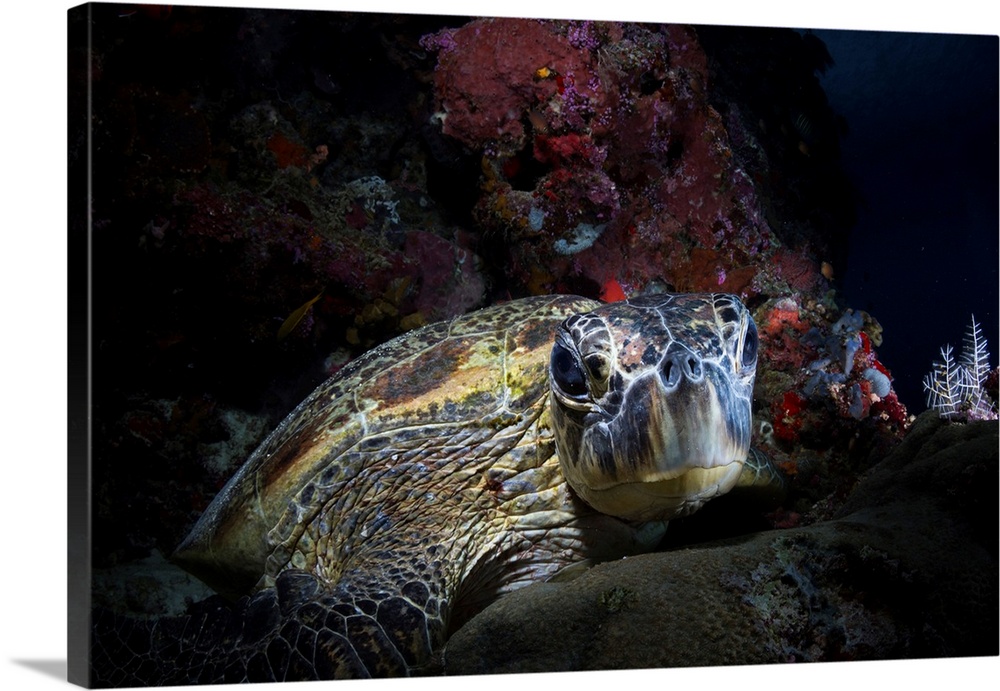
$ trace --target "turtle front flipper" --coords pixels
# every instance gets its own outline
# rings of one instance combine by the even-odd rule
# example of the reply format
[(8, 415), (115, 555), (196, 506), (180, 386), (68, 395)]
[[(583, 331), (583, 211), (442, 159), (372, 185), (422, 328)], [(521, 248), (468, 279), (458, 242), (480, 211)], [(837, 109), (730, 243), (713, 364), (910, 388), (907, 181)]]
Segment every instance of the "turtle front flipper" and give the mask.
[(275, 627), (265, 649), (258, 650), (247, 659), (247, 681), (395, 677), (416, 674), (430, 661), (432, 651), (443, 644), (445, 627), (441, 616), (445, 604), (435, 595), (433, 586), (397, 568), (393, 574), (356, 570), (344, 575), (331, 589), (309, 572), (290, 570), (279, 575), (271, 597), (278, 609), (269, 616)]
[(780, 502), (784, 497), (787, 491), (787, 482), (784, 474), (765, 453), (754, 447), (750, 447), (740, 475), (733, 490), (737, 494), (769, 502)]
[(435, 594), (433, 584), (411, 580), (401, 572), (379, 574), (350, 572), (331, 588), (305, 571), (289, 570), (279, 575), (273, 588), (267, 588), (229, 608), (217, 598), (195, 606), (190, 615), (156, 620), (138, 620), (104, 611), (94, 619), (91, 682), (94, 687), (291, 681), (344, 678), (395, 677), (421, 673), (431, 659), (431, 651), (442, 646), (445, 628), (442, 617), (447, 604)]

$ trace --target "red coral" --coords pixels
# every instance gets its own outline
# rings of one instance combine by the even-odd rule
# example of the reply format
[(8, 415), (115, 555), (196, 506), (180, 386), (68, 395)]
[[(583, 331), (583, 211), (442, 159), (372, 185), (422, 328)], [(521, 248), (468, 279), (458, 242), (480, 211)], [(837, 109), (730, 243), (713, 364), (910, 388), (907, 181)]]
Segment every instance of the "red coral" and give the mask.
[(903, 432), (909, 424), (909, 414), (905, 407), (899, 400), (895, 392), (891, 391), (888, 395), (872, 403), (871, 408), (871, 414), (877, 417), (887, 423), (897, 432)]
[(689, 259), (685, 262), (678, 262), (671, 277), (674, 285), (681, 292), (729, 292), (746, 297), (753, 293), (751, 284), (757, 272), (753, 266), (732, 266), (732, 262), (726, 260), (722, 254), (715, 250), (696, 247), (691, 250)]
[(773, 425), (775, 437), (786, 442), (792, 442), (796, 441), (803, 422), (801, 414), (805, 409), (807, 401), (794, 391), (787, 391), (779, 402), (774, 406)]
[(865, 355), (870, 355), (872, 351), (872, 347), (870, 338), (864, 331), (859, 332), (859, 336), (862, 346), (861, 352)]
[(609, 279), (604, 285), (601, 292), (600, 299), (605, 302), (613, 302), (624, 301), (627, 297), (620, 283), (614, 279)]
[(306, 168), (310, 166), (311, 152), (303, 145), (290, 139), (279, 132), (275, 132), (267, 141), (267, 148), (272, 153), (279, 168), (297, 167)]
[(803, 334), (810, 328), (810, 324), (800, 319), (798, 304), (791, 300), (779, 300), (770, 310), (765, 313), (758, 326), (760, 332), (770, 338), (779, 338), (790, 330), (795, 334)]
[(810, 329), (812, 325), (800, 317), (800, 305), (792, 298), (784, 298), (775, 302), (770, 308), (763, 310), (756, 321), (761, 340), (761, 353), (769, 369), (792, 373), (799, 372), (812, 353), (801, 341), (802, 335)]
[(559, 167), (575, 159), (589, 161), (595, 153), (594, 147), (589, 137), (575, 133), (571, 133), (561, 136), (552, 136), (540, 135), (535, 138), (534, 145), (534, 156), (539, 162)]
[(869, 367), (876, 369), (891, 380), (891, 372), (878, 360), (877, 355), (872, 347), (871, 340), (867, 333), (862, 331), (858, 333), (863, 347), (856, 353), (854, 361), (854, 367), (862, 370)]
[(872, 346), (871, 340), (867, 333), (862, 331), (857, 334), (862, 345), (855, 354), (851, 371), (859, 377), (863, 371), (869, 368), (875, 369), (891, 380), (892, 378), (890, 370), (879, 361), (877, 355)]

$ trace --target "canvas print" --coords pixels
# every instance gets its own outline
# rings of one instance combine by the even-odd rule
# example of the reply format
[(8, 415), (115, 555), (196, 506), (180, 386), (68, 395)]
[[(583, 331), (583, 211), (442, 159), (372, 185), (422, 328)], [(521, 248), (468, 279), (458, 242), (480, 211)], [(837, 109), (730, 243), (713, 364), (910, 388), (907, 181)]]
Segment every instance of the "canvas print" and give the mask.
[(616, 21), (107, 4), (69, 10), (70, 334), (70, 681), (99, 688), (997, 655), (997, 366), (997, 38)]

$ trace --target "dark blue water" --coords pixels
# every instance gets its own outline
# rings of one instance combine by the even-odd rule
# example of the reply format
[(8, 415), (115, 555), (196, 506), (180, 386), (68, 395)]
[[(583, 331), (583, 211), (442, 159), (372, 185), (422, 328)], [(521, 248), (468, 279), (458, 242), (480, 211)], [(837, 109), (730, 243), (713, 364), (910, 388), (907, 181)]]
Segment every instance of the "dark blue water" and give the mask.
[(994, 367), (1000, 350), (998, 331), (998, 244), (1000, 180), (998, 169), (998, 39), (994, 36), (975, 36), (816, 30), (836, 63), (821, 80), (833, 108), (845, 116), (850, 130), (842, 142), (843, 165), (862, 192), (857, 225), (853, 230), (848, 266), (838, 268), (839, 288), (850, 305), (871, 312), (884, 327), (884, 342), (878, 350), (882, 361), (894, 372), (896, 392), (913, 413), (925, 409), (920, 380), (947, 341), (958, 348), (973, 312), (990, 343)]

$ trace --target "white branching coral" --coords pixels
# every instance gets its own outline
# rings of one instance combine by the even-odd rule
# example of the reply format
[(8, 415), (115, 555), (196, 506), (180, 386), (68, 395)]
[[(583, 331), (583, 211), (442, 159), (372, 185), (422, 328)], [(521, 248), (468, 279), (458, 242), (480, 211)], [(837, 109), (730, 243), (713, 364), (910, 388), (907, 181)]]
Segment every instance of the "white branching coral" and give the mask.
[(942, 360), (934, 362), (932, 371), (924, 377), (923, 382), (928, 407), (937, 411), (941, 417), (953, 420), (963, 419), (972, 420), (997, 419), (996, 405), (986, 393), (984, 385), (990, 373), (988, 344), (974, 315), (963, 339), (962, 351), (956, 360), (950, 343), (941, 348)]

